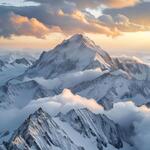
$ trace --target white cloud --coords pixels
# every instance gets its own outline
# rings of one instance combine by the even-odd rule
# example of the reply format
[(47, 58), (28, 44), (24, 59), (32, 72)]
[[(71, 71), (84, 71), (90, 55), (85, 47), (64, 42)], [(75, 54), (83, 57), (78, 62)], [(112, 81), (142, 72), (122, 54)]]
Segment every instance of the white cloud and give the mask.
[(60, 112), (60, 111), (65, 113), (66, 112), (74, 108), (76, 109), (79, 108), (87, 108), (91, 110), (92, 111), (102, 111), (103, 109), (101, 105), (97, 104), (95, 100), (93, 99), (87, 99), (77, 95), (72, 94), (70, 90), (66, 89), (64, 89), (64, 91), (59, 95), (52, 97), (42, 98), (35, 100), (32, 101), (26, 106), (22, 109), (14, 108), (7, 110), (0, 110), (0, 122), (1, 120), (0, 127), (0, 131), (2, 131), (6, 129), (8, 129), (11, 131), (19, 127), (21, 124), (29, 115), (30, 114), (37, 110), (40, 106), (41, 107), (47, 112), (51, 115), (53, 116)]
[(41, 77), (33, 78), (25, 78), (24, 81), (27, 81), (34, 80), (40, 84), (41, 85), (48, 89), (54, 89), (59, 88), (63, 89), (65, 88), (72, 87), (80, 83), (85, 81), (89, 81), (94, 79), (105, 73), (106, 73), (106, 71), (102, 72), (101, 69), (97, 68), (99, 69), (90, 70), (80, 71), (78, 72), (68, 73), (61, 76), (53, 79), (49, 79), (47, 80)]
[(150, 135), (150, 109), (144, 106), (140, 107), (135, 106), (132, 102), (124, 102), (126, 103), (121, 102), (115, 104), (113, 109), (107, 112), (105, 112), (107, 116), (112, 119), (116, 122), (120, 124), (122, 127), (127, 128), (131, 125), (133, 125), (134, 129), (134, 134), (131, 138), (135, 147), (138, 149), (136, 150), (149, 150), (150, 146), (150, 141), (149, 143)]

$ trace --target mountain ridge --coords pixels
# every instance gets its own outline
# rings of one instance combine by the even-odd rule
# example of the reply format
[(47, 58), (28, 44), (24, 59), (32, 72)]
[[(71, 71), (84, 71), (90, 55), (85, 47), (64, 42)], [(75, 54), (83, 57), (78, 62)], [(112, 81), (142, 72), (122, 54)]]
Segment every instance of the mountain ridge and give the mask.
[[(4, 148), (8, 150), (18, 150), (23, 149), (30, 150), (32, 149), (37, 150), (41, 150), (45, 149), (46, 150), (50, 149), (54, 150), (58, 148), (62, 150), (86, 150), (86, 148), (82, 146), (84, 145), (78, 145), (77, 147), (76, 141), (72, 141), (65, 128), (62, 127), (62, 124), (58, 124), (58, 121), (55, 119), (59, 119), (68, 123), (72, 129), (80, 135), (78, 138), (87, 137), (89, 140), (97, 142), (97, 148), (93, 150), (104, 150), (112, 146), (115, 147), (112, 149), (116, 150), (123, 147), (122, 138), (117, 124), (116, 124), (105, 116), (103, 115), (96, 115), (88, 110), (89, 109), (81, 109), (73, 110), (69, 111), (66, 115), (60, 114), (53, 118), (41, 108), (39, 108), (39, 109), (29, 116), (22, 124), (12, 135), (8, 142), (4, 142), (1, 146), (2, 150), (4, 150)], [(79, 123), (81, 123), (83, 128), (79, 128)], [(77, 119), (81, 120), (79, 122), (75, 119), (77, 114)], [(84, 136), (80, 133), (85, 133), (85, 136)], [(111, 130), (112, 132), (108, 131)]]

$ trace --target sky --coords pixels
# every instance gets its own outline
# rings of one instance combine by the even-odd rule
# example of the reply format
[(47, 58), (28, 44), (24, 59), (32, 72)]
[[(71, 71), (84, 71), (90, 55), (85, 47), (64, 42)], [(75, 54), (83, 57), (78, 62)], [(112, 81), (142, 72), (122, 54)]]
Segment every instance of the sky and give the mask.
[(37, 51), (48, 50), (52, 48), (63, 40), (77, 33), (81, 33), (87, 36), (92, 39), (95, 43), (99, 45), (104, 49), (111, 53), (118, 54), (133, 54), (150, 53), (150, 0), (12, 0), (0, 0), (0, 51), (9, 50), (16, 50), (20, 49), (26, 51), (31, 51), (31, 49)]

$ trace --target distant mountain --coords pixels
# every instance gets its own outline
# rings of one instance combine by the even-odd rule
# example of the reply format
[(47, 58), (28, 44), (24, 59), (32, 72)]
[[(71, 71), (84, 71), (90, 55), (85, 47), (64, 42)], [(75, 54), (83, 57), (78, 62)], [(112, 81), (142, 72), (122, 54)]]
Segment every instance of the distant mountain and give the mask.
[[(14, 133), (8, 142), (4, 142), (3, 147), (1, 144), (1, 150), (25, 150), (23, 149), (30, 150), (32, 149), (37, 150), (50, 150), (48, 149), (54, 150), (58, 149), (65, 150), (90, 150), (91, 148), (94, 150), (104, 150), (111, 149), (116, 150), (121, 148), (125, 145), (131, 148), (124, 140), (122, 135), (125, 133), (121, 130), (119, 126), (109, 119), (104, 115), (97, 115), (91, 112), (87, 109), (73, 110), (69, 111), (66, 115), (64, 114), (60, 114), (53, 118), (48, 114), (39, 108), (36, 112), (30, 115), (24, 122)], [(80, 142), (84, 140), (84, 142)]]
[(45, 89), (45, 88), (38, 84), (36, 81), (33, 80), (25, 82), (21, 83), (9, 84), (11, 83), (9, 83), (5, 85), (0, 87), (0, 107), (3, 108), (9, 108), (9, 106), (13, 106), (15, 107), (22, 108), (26, 106), (31, 100), (36, 99), (43, 97), (52, 96), (56, 94), (54, 91)]
[(112, 108), (114, 103), (121, 101), (132, 101), (138, 106), (142, 104), (144, 104), (150, 101), (149, 96), (150, 98), (150, 81), (146, 79), (140, 79), (140, 80), (132, 78), (127, 73), (122, 71), (123, 70), (116, 70), (118, 71), (110, 72), (106, 73), (102, 75), (97, 78), (90, 81), (80, 83), (77, 85), (71, 88), (72, 92), (87, 98), (93, 98), (98, 101), (97, 102), (101, 104), (107, 109), (108, 109)]
[(23, 58), (30, 62), (34, 62), (38, 57), (38, 55), (31, 54), (23, 52), (13, 52), (5, 51), (7, 52), (2, 52), (0, 56), (0, 60), (1, 60), (5, 63), (9, 63), (9, 64), (13, 62), (17, 59), (22, 59)]
[(28, 66), (32, 65), (33, 61), (29, 61), (25, 58), (19, 58), (15, 60), (12, 62), (13, 66), (16, 62), (16, 64), (20, 64)]
[(18, 76), (19, 75), (21, 75), (26, 69), (32, 65), (33, 65), (33, 64), (36, 59), (33, 57), (28, 55), (24, 55), (19, 53), (7, 53), (7, 52), (0, 55), (0, 86), (4, 85), (7, 81)]

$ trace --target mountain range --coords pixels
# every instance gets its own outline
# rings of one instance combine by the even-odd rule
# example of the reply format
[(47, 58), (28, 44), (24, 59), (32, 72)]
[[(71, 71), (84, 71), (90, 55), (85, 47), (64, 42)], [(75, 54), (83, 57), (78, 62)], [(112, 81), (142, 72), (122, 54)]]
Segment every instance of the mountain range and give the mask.
[[(97, 105), (100, 105), (107, 111), (113, 108), (116, 103), (131, 101), (138, 107), (143, 105), (147, 106), (150, 102), (150, 66), (137, 58), (124, 56), (118, 57), (111, 56), (87, 37), (80, 34), (76, 34), (55, 47), (54, 49), (43, 53), (36, 60), (30, 57), (14, 57), (5, 60), (6, 56), (0, 57), (0, 111), (4, 111), (12, 109), (23, 109), (30, 106), (30, 104), (45, 101), (46, 98), (50, 99), (54, 99), (63, 93), (65, 89), (69, 89), (73, 94), (88, 99), (89, 102), (94, 100)], [(126, 130), (110, 118), (102, 113), (95, 113), (86, 108), (80, 108), (72, 109), (65, 113), (61, 111), (53, 117), (41, 108), (39, 109), (32, 113), (15, 131), (0, 132), (0, 141), (3, 141), (0, 147), (3, 150), (61, 150), (115, 150), (119, 149), (126, 150), (136, 150), (130, 138), (130, 130)], [(3, 140), (8, 136), (7, 140)]]

